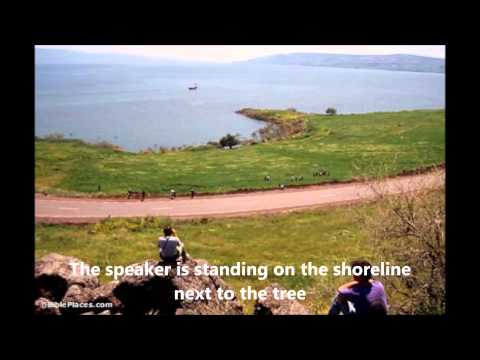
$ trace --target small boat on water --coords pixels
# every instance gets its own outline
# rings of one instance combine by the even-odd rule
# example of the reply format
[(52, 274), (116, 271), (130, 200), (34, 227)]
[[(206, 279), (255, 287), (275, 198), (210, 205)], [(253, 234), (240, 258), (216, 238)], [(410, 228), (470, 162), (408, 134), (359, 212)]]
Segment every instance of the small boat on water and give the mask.
[(198, 87), (196, 83), (195, 84), (193, 87), (188, 87), (189, 90), (197, 90)]

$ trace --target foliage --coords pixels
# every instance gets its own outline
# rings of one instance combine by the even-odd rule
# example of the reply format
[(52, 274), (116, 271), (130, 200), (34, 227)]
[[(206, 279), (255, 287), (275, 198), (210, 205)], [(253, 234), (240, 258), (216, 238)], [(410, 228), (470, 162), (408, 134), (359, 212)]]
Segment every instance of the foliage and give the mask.
[(227, 134), (219, 140), (220, 145), (223, 147), (227, 147), (231, 148), (234, 146), (239, 144), (240, 142), (238, 138), (234, 135), (230, 134)]

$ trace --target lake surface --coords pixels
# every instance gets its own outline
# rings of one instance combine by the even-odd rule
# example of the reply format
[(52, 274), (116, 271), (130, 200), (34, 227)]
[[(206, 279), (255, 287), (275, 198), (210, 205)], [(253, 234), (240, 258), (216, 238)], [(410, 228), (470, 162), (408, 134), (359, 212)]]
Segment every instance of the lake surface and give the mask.
[[(131, 151), (136, 151), (150, 147), (201, 144), (218, 139), (227, 133), (240, 133), (245, 139), (265, 124), (234, 113), (244, 107), (285, 109), (292, 107), (300, 111), (324, 113), (327, 107), (336, 107), (339, 113), (359, 113), (381, 111), (445, 108), (445, 75), (441, 74), (299, 66), (245, 65), (152, 66), (96, 65), (37, 65), (35, 77), (35, 130), (37, 137), (53, 133), (62, 133), (67, 138), (71, 137), (92, 141), (109, 141)], [(193, 83), (198, 83), (198, 91), (187, 90)]]

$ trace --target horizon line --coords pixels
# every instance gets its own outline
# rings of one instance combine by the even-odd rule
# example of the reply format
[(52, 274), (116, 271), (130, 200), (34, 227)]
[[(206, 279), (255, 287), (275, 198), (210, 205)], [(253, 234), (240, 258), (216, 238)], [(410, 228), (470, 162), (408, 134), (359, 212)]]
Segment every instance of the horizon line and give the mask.
[[(86, 48), (73, 48), (78, 45), (54, 45), (38, 44), (34, 45), (36, 51), (37, 49), (60, 50), (77, 53), (102, 55), (102, 54), (130, 56), (145, 59), (161, 59), (191, 62), (232, 63), (253, 60), (259, 58), (284, 55), (303, 54), (334, 55), (359, 56), (412, 56), (435, 59), (445, 60), (445, 56), (430, 54), (417, 54), (413, 52), (409, 52), (393, 51), (385, 53), (351, 53), (347, 51), (340, 51), (316, 50), (306, 51), (303, 49), (296, 51), (282, 51), (279, 49), (271, 53), (247, 54), (238, 59), (208, 59), (196, 57), (195, 55), (183, 56), (178, 56), (171, 54), (146, 53), (132, 52), (132, 48), (126, 49), (122, 49), (123, 45), (114, 45), (109, 48), (100, 48), (96, 49), (95, 47), (100, 45), (79, 45)], [(218, 46), (219, 50), (224, 45), (194, 45), (195, 47), (207, 46), (214, 49)], [(241, 45), (225, 45), (232, 47)], [(260, 51), (262, 46), (258, 46)], [(112, 48), (118, 46), (120, 48)]]

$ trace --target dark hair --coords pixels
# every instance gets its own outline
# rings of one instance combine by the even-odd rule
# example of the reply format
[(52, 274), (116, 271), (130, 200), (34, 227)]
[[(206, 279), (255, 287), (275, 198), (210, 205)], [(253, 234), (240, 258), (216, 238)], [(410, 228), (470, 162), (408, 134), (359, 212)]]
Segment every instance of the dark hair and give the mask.
[(165, 236), (171, 236), (173, 234), (173, 230), (171, 226), (165, 226), (163, 230)]
[(363, 275), (357, 277), (359, 278), (366, 281), (370, 280), (372, 278), (371, 271), (371, 265), (368, 261), (361, 259), (357, 260), (355, 260), (351, 262), (351, 266), (353, 270), (353, 267), (362, 267), (363, 270), (364, 268), (365, 267), (369, 267), (368, 268)]

